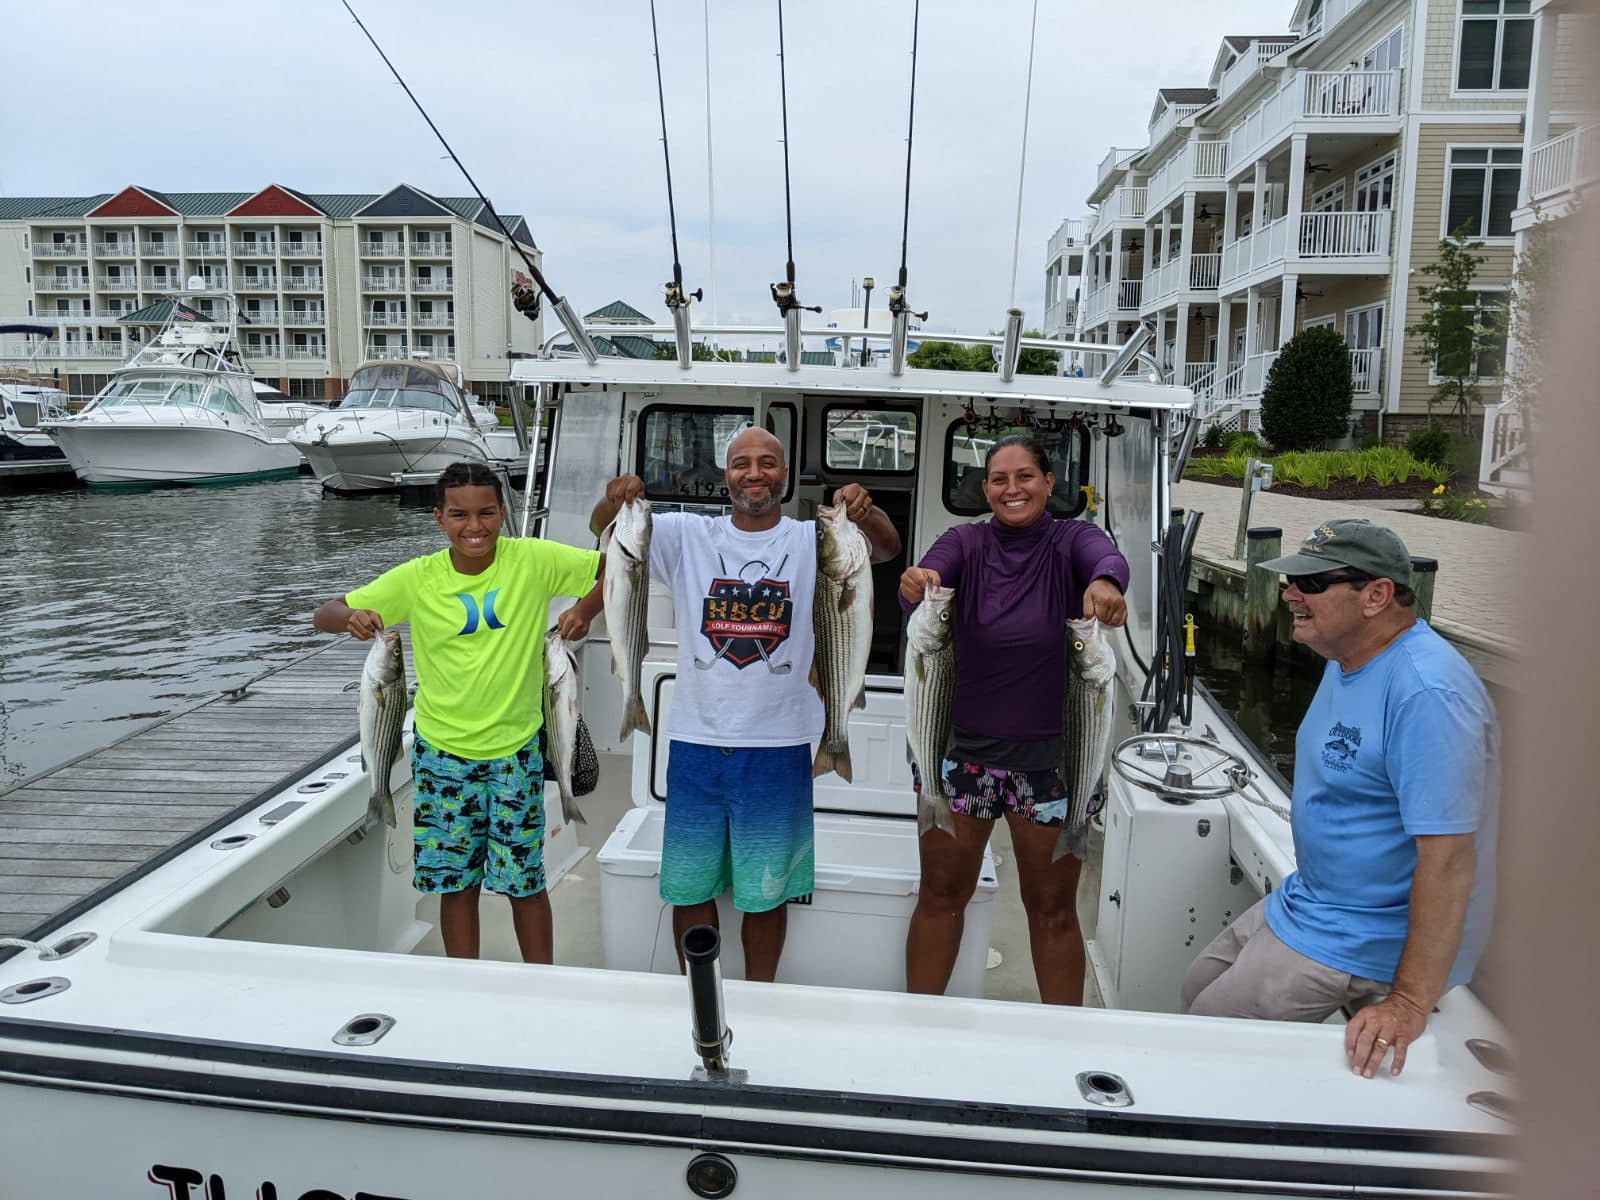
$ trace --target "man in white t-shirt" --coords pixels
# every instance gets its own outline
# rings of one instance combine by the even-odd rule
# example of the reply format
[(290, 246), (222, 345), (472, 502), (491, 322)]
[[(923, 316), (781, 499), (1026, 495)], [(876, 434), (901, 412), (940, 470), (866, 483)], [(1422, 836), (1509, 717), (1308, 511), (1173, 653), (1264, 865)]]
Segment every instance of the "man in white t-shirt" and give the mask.
[[(731, 514), (717, 518), (685, 513), (655, 513), (650, 551), (651, 568), (672, 590), (679, 631), (677, 677), (665, 734), (670, 740), (660, 894), (672, 906), (675, 941), (696, 924), (717, 924), (716, 898), (731, 885), (735, 907), (744, 914), (741, 932), (748, 980), (773, 980), (786, 935), (786, 901), (813, 891), (812, 740), (821, 734), (824, 710), (809, 678), (813, 651), (812, 605), (816, 567), (816, 523), (784, 517), (780, 509), (788, 478), (783, 446), (769, 431), (751, 427), (729, 444), (724, 474)], [(837, 488), (833, 499), (863, 531), (875, 562), (886, 562), (900, 552), (900, 537), (864, 488), (854, 483)], [(592, 528), (603, 528), (622, 505), (646, 492), (641, 478), (628, 474), (610, 481), (592, 516)], [(574, 607), (584, 631), (601, 604), (598, 587)]]

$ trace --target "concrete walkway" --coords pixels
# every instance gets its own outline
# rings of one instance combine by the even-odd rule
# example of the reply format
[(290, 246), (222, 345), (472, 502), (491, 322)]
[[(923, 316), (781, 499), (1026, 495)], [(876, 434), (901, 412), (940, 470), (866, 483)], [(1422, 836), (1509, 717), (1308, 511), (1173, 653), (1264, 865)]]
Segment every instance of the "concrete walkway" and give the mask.
[[(1278, 494), (1269, 490), (1255, 495), (1250, 525), (1282, 527), (1284, 551), (1289, 552), (1321, 521), (1342, 517), (1364, 517), (1394, 529), (1414, 555), (1432, 557), (1439, 562), (1434, 601), (1434, 625), (1453, 626), (1503, 643), (1514, 652), (1524, 633), (1514, 620), (1515, 598), (1527, 561), (1527, 537), (1521, 533), (1405, 512), (1386, 511), (1359, 501), (1329, 501)], [(1196, 541), (1195, 554), (1212, 562), (1242, 566), (1234, 557), (1234, 543), (1242, 490), (1184, 479), (1174, 490), (1173, 505), (1205, 513)]]

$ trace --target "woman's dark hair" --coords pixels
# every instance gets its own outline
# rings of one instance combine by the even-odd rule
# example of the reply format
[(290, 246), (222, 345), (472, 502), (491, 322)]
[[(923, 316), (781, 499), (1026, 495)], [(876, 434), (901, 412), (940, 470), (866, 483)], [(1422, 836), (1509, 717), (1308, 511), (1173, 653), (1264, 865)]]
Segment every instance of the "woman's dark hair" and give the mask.
[(1033, 456), (1042, 474), (1052, 474), (1048, 455), (1040, 441), (1032, 435), (1022, 434), (1012, 434), (1004, 437), (995, 442), (986, 453), (984, 465), (986, 476), (990, 462), (996, 453), (1005, 447), (1020, 446)]
[(442, 511), (445, 506), (447, 489), (464, 486), (491, 486), (494, 490), (497, 504), (504, 508), (504, 499), (499, 476), (482, 463), (474, 461), (458, 461), (448, 465), (439, 475), (434, 487), (435, 507)]

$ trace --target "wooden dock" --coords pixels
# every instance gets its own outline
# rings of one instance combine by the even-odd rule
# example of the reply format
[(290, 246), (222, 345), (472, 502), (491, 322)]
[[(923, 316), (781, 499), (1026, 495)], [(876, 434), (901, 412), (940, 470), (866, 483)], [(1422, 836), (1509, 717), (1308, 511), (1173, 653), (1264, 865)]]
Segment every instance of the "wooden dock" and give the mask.
[(279, 669), (152, 723), (108, 745), (0, 792), (0, 936), (19, 936), (53, 918), (60, 918), (105, 884), (177, 848), (196, 835), (227, 823), (235, 810), (351, 742), (357, 734), (357, 693), (344, 687), (358, 677), (369, 645), (342, 637)]

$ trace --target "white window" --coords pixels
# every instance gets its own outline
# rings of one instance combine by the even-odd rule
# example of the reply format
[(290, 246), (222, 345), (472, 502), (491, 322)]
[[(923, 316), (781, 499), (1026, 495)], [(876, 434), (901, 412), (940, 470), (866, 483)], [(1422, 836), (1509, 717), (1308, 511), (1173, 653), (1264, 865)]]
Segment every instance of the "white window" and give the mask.
[(1459, 25), (1456, 88), (1462, 91), (1500, 90), (1527, 90), (1529, 81), (1534, 20), (1530, 14), (1530, 0), (1463, 0)]
[(1450, 147), (1447, 170), (1445, 215), (1442, 234), (1449, 237), (1464, 226), (1469, 237), (1512, 237), (1511, 214), (1516, 205), (1520, 182), (1522, 147), (1497, 146), (1463, 147)]
[[(1496, 378), (1500, 375), (1504, 365), (1507, 334), (1505, 311), (1506, 293), (1501, 289), (1474, 290), (1477, 323), (1491, 327), (1495, 331), (1480, 341), (1476, 364), (1471, 364), (1470, 375), (1485, 380)], [(1435, 360), (1432, 376), (1436, 382), (1441, 375), (1454, 375), (1459, 362), (1452, 362), (1467, 351), (1469, 340), (1463, 334), (1460, 345), (1445, 344), (1441, 346)]]
[(1392, 208), (1396, 155), (1392, 153), (1381, 160), (1358, 170), (1355, 179), (1354, 211), (1363, 212), (1388, 211)]
[(1336, 321), (1336, 315), (1331, 313), (1321, 316), (1305, 319), (1301, 326), (1302, 330), (1318, 328), (1332, 328)]
[(1348, 310), (1345, 317), (1345, 340), (1353, 350), (1381, 348), (1385, 307), (1382, 303)]
[(1315, 212), (1343, 212), (1346, 188), (1345, 180), (1341, 179), (1314, 194), (1310, 211)]
[(1403, 26), (1396, 26), (1390, 33), (1367, 50), (1361, 58), (1361, 70), (1366, 71), (1383, 71), (1400, 69), (1403, 65), (1402, 57), (1403, 47)]

